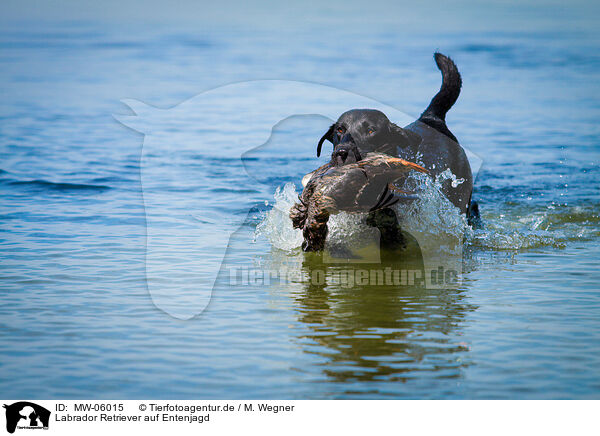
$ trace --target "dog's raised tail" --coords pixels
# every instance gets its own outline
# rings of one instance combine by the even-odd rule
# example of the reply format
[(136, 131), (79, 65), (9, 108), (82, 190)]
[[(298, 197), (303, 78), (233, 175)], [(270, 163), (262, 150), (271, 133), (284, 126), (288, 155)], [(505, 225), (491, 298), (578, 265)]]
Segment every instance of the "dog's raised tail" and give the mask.
[(442, 74), (442, 84), (438, 93), (434, 96), (426, 110), (421, 115), (419, 120), (428, 124), (433, 123), (437, 124), (441, 121), (445, 125), (445, 115), (458, 99), (462, 83), (462, 79), (455, 63), (448, 57), (436, 51), (434, 55), (436, 63)]

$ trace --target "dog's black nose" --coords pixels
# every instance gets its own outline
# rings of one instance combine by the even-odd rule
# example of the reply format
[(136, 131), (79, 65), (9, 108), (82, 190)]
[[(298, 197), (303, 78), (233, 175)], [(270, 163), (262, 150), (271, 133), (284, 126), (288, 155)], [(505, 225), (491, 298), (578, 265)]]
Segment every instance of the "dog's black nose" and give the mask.
[(336, 152), (336, 157), (337, 155), (340, 159), (341, 157), (342, 162), (345, 162), (348, 156), (348, 150), (346, 149), (341, 149)]
[(358, 149), (354, 143), (344, 143), (336, 146), (332, 154), (332, 164), (337, 166), (341, 166), (347, 164), (354, 163), (360, 161), (362, 158)]

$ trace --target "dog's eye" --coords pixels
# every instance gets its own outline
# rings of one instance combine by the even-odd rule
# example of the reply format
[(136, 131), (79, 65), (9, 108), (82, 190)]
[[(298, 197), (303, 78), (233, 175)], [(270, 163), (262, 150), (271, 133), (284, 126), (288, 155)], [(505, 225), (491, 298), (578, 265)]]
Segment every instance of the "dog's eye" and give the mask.
[(343, 130), (340, 126), (337, 130), (338, 133), (343, 134)]
[(370, 135), (374, 133), (374, 129), (370, 128), (369, 130), (368, 128), (368, 134)]

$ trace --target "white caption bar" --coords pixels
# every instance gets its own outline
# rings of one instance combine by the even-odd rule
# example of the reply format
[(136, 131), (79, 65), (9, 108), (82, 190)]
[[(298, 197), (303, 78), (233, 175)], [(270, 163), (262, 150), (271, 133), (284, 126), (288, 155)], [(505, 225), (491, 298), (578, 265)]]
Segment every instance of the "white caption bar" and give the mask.
[[(219, 401), (207, 400), (157, 401), (153, 400), (125, 401), (89, 401), (3, 400), (4, 409), (0, 421), (3, 428), (0, 433), (22, 436), (32, 435), (103, 435), (158, 434), (196, 435), (200, 434), (221, 435), (244, 434), (278, 435), (311, 431), (323, 435), (346, 434), (370, 434), (381, 432), (411, 435), (416, 434), (472, 435), (541, 434), (598, 434), (598, 424), (594, 421), (599, 405), (598, 401), (314, 401)], [(40, 434), (33, 430), (46, 430)]]

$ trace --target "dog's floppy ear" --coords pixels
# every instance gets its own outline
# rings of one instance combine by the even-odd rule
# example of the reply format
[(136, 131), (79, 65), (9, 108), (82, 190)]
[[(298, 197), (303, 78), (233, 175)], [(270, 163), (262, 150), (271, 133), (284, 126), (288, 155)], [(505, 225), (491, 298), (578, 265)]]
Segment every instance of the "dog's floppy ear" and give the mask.
[(331, 125), (327, 131), (318, 142), (317, 151), (317, 157), (320, 157), (323, 142), (326, 140), (331, 141), (329, 142), (333, 143), (333, 134), (335, 130), (335, 123)]
[(421, 136), (409, 130), (404, 129), (393, 123), (390, 123), (389, 126), (390, 131), (393, 135), (399, 139), (396, 145), (402, 147), (400, 148), (419, 145), (422, 139)]

